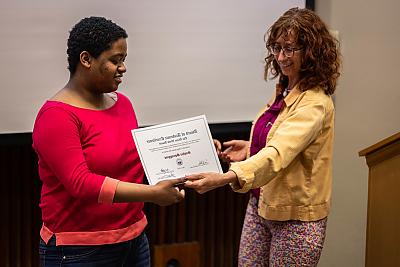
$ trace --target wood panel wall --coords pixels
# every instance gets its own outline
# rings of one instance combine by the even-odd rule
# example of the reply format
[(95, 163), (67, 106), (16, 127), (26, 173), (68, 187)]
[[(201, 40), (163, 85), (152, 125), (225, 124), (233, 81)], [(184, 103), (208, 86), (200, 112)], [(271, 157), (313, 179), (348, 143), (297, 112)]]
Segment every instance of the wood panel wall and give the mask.
[[(237, 255), (240, 236), (248, 195), (233, 193), (230, 188), (227, 186), (205, 194), (200, 195), (191, 190), (187, 190), (185, 200), (179, 204), (167, 207), (161, 207), (147, 203), (145, 209), (149, 224), (146, 230), (151, 247), (156, 245), (195, 241), (200, 242), (201, 266), (212, 267), (226, 267), (237, 266)], [(38, 253), (39, 233), (41, 225), (41, 213), (38, 207), (41, 185), (37, 172), (37, 158), (31, 147), (31, 133), (20, 133), (16, 134), (0, 134), (0, 216), (0, 266), (9, 267), (39, 267)], [(209, 125), (213, 136), (221, 140), (244, 139), (248, 138), (250, 123), (236, 123), (228, 124)], [(224, 170), (228, 167), (223, 165)]]
[(31, 147), (31, 134), (14, 134), (12, 135), (1, 135), (0, 146), (0, 213), (1, 217), (0, 238), (0, 266), (9, 267), (23, 267), (38, 266), (38, 235), (41, 224), (40, 213), (38, 206), (41, 185), (37, 173), (36, 158)]

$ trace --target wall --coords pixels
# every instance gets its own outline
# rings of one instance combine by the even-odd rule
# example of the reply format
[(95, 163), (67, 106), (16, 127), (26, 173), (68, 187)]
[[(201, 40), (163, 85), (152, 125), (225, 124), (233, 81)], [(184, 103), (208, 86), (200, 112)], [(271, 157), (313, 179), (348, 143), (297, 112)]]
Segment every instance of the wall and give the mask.
[(367, 186), (368, 169), (364, 158), (358, 157), (358, 151), (400, 131), (399, 122), (400, 109), (398, 103), (400, 99), (400, 91), (398, 83), (400, 56), (399, 52), (400, 34), (400, 19), (397, 12), (400, 8), (400, 1), (394, 0), (375, 1), (369, 0), (356, 0), (352, 1), (342, 0), (316, 0), (316, 11), (327, 23), (333, 29), (338, 30), (344, 62), (343, 70), (335, 96), (336, 114), (336, 130), (334, 160), (333, 204), (332, 212), (329, 218), (327, 238), (319, 267), (350, 267), (364, 266), (367, 199)]
[[(30, 1), (0, 0), (0, 36), (4, 41), (0, 43), (0, 57), (5, 64), (0, 65), (0, 76), (3, 90), (7, 90), (7, 97), (0, 98), (0, 133), (30, 132), (37, 113), (43, 102), (64, 86), (69, 75), (67, 69), (66, 42), (70, 28), (82, 18), (92, 15), (104, 16), (113, 20), (126, 29), (128, 36), (128, 56), (126, 60), (127, 72), (119, 89), (132, 99), (140, 126), (149, 125), (182, 119), (205, 114), (210, 123), (250, 121), (273, 93), (275, 82), (265, 83), (263, 79), (263, 67), (265, 48), (263, 37), (268, 26), (284, 11), (293, 6), (305, 6), (305, 0), (285, 0), (275, 1), (255, 0), (251, 1), (231, 0), (172, 0), (168, 1), (152, 0), (117, 1), (111, 6), (107, 0), (65, 1), (42, 0)], [(256, 98), (252, 95), (265, 96)]]

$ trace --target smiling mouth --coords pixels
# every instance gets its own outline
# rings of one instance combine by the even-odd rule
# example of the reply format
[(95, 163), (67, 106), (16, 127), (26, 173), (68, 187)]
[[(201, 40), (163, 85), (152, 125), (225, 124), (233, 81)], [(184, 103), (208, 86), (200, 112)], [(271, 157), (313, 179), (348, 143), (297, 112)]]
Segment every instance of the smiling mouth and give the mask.
[(117, 81), (119, 83), (123, 82), (122, 81), (122, 76), (118, 76), (114, 77), (115, 81)]
[(291, 66), (293, 64), (289, 63), (287, 64), (280, 64), (278, 65), (282, 68), (286, 68)]

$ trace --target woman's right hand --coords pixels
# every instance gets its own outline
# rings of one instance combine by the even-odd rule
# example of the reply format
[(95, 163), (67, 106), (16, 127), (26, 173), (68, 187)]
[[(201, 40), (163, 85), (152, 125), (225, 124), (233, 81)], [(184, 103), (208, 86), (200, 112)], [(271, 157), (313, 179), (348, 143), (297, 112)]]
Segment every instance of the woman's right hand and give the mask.
[(233, 140), (225, 142), (224, 141), (223, 146), (228, 148), (221, 152), (221, 159), (226, 162), (235, 162), (245, 160), (247, 155), (247, 150), (249, 145), (249, 141), (239, 140)]
[(216, 139), (213, 139), (213, 141), (218, 157), (222, 156), (221, 155), (221, 152), (222, 146), (220, 141)]
[(156, 204), (161, 206), (165, 206), (177, 203), (183, 200), (185, 195), (185, 193), (184, 189), (179, 189), (177, 185), (179, 184), (183, 184), (184, 180), (183, 178), (179, 178), (177, 179), (165, 180), (160, 182), (155, 185), (152, 186), (154, 191), (153, 196), (152, 202)]

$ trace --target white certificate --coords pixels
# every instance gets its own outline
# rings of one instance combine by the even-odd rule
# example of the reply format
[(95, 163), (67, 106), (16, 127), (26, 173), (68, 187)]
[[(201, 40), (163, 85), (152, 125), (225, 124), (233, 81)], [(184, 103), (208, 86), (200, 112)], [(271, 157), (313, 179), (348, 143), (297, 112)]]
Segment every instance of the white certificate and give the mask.
[(221, 167), (213, 142), (205, 115), (199, 116), (173, 122), (132, 130), (132, 134), (146, 175), (150, 185), (154, 185), (160, 181), (169, 179), (180, 178), (190, 174), (202, 172), (215, 172), (222, 173)]

